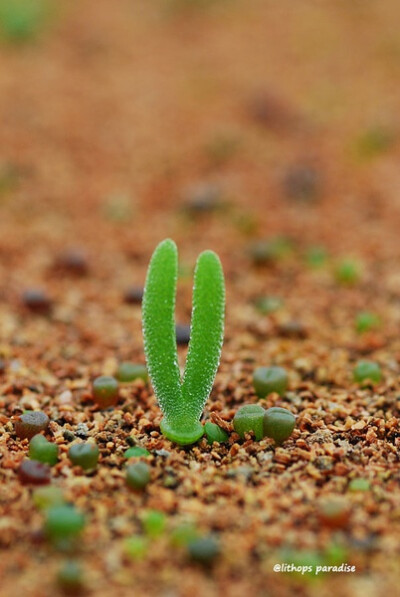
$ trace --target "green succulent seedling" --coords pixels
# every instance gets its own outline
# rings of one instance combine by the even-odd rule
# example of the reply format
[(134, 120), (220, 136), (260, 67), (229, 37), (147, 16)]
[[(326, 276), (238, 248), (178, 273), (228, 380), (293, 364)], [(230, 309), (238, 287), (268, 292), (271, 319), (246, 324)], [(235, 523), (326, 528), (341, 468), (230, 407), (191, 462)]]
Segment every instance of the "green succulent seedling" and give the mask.
[(324, 247), (318, 246), (314, 246), (309, 248), (306, 252), (305, 257), (306, 262), (309, 267), (314, 269), (323, 268), (326, 264), (329, 258), (328, 252)]
[(0, 0), (0, 36), (14, 43), (20, 43), (32, 40), (41, 32), (53, 12), (53, 8), (49, 0)]
[(189, 445), (199, 440), (205, 431), (199, 420), (205, 403), (210, 393), (219, 364), (223, 340), (225, 301), (225, 287), (222, 267), (218, 257), (213, 251), (205, 251), (198, 257), (194, 275), (193, 300), (190, 341), (184, 373), (182, 379), (179, 368), (174, 317), (176, 290), (178, 274), (178, 254), (176, 245), (172, 240), (168, 239), (160, 243), (156, 248), (151, 259), (147, 274), (142, 306), (143, 310), (143, 332), (145, 352), (149, 375), (157, 398), (164, 416), (161, 422), (161, 431), (168, 439), (182, 445)]
[(381, 322), (379, 317), (374, 313), (363, 311), (357, 314), (355, 322), (356, 331), (361, 334), (368, 332), (374, 329), (379, 327)]
[(346, 258), (337, 263), (334, 272), (335, 277), (337, 282), (341, 284), (350, 286), (355, 284), (360, 281), (362, 275), (362, 271), (361, 264), (357, 261), (353, 259), (348, 259)]
[(396, 141), (396, 132), (387, 126), (378, 125), (374, 125), (363, 132), (356, 140), (356, 153), (359, 158), (367, 160), (375, 158), (387, 152), (392, 148)]

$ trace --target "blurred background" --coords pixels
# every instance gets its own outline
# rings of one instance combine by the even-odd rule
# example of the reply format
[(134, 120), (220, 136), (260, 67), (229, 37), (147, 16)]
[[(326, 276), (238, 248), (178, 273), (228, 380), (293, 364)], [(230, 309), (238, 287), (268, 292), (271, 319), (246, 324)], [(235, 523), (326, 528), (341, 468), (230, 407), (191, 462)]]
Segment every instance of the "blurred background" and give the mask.
[(238, 0), (83, 0), (73, 2), (45, 0), (0, 0), (0, 210), (0, 240), (9, 253), (31, 243), (26, 259), (36, 261), (45, 247), (73, 243), (104, 252), (125, 247), (140, 251), (140, 245), (154, 246), (154, 239), (175, 233), (174, 212), (185, 201), (218, 197), (234, 207), (224, 222), (226, 235), (241, 234), (246, 226), (256, 235), (290, 234), (309, 242), (325, 244), (343, 252), (373, 251), (375, 255), (397, 255), (397, 220), (400, 211), (398, 157), (400, 40), (397, 28), (400, 6), (395, 0), (308, 1)]

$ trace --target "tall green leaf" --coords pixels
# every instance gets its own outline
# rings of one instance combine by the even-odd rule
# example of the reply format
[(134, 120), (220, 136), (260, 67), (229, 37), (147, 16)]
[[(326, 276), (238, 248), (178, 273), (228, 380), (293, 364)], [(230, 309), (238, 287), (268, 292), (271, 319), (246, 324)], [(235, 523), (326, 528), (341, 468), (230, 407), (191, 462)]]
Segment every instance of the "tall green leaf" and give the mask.
[(174, 314), (175, 306), (176, 287), (178, 274), (178, 256), (176, 244), (172, 240), (168, 239), (158, 245), (151, 259), (147, 274), (142, 305), (144, 346), (149, 374), (158, 400), (167, 420), (173, 420), (180, 410), (181, 394), (181, 383), (177, 351)]
[(225, 289), (223, 272), (219, 257), (212, 251), (205, 251), (198, 258), (194, 275), (193, 300), (189, 349), (187, 357), (182, 387), (182, 402), (184, 410), (191, 417), (198, 420), (210, 393), (219, 364), (223, 341), (224, 329)]

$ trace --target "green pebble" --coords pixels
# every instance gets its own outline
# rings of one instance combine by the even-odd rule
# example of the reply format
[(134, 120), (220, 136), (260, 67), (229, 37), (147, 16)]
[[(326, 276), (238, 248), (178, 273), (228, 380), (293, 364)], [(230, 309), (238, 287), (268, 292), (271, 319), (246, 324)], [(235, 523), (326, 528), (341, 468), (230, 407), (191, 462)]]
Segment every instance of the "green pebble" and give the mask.
[(258, 220), (255, 215), (250, 213), (243, 212), (239, 213), (233, 214), (232, 220), (235, 225), (239, 231), (246, 235), (250, 236), (254, 236), (255, 231), (257, 230)]
[(214, 442), (221, 443), (227, 442), (230, 436), (222, 429), (217, 425), (211, 422), (206, 422), (204, 426), (205, 434), (207, 438), (208, 443), (211, 444)]
[(357, 261), (346, 259), (338, 263), (335, 269), (335, 277), (338, 282), (345, 285), (351, 285), (356, 283), (360, 280), (361, 276), (361, 269), (360, 265)]
[(254, 304), (257, 310), (262, 314), (267, 315), (276, 311), (281, 308), (283, 304), (283, 300), (281, 298), (273, 296), (263, 296), (265, 297), (260, 297), (256, 300)]
[(334, 566), (334, 565), (338, 566), (344, 562), (348, 561), (348, 553), (345, 547), (335, 542), (332, 542), (328, 544), (323, 553), (324, 564)]
[(350, 481), (348, 488), (348, 490), (353, 492), (362, 491), (368, 491), (370, 488), (370, 483), (367, 479), (363, 478), (355, 478)]
[(304, 567), (304, 573), (299, 571), (291, 572), (285, 572), (286, 575), (291, 576), (300, 577), (303, 579), (315, 579), (315, 571), (317, 566), (322, 566), (324, 562), (322, 554), (317, 551), (311, 550), (292, 551), (291, 549), (283, 549), (281, 555), (282, 561), (293, 563), (296, 568)]
[(147, 540), (143, 537), (138, 535), (133, 535), (133, 536), (126, 538), (123, 543), (123, 549), (126, 555), (135, 560), (141, 560), (146, 556), (148, 548), (148, 544)]
[(236, 413), (233, 420), (233, 426), (236, 432), (243, 439), (246, 433), (251, 431), (254, 432), (255, 438), (258, 442), (264, 437), (263, 425), (263, 421), (265, 410), (259, 405), (255, 405), (246, 405), (241, 407)]
[(97, 467), (99, 455), (99, 449), (97, 444), (90, 442), (84, 442), (71, 445), (68, 451), (68, 455), (72, 463), (81, 467), (83, 470), (88, 471), (94, 470)]
[(130, 197), (123, 195), (115, 195), (108, 198), (107, 199), (104, 204), (104, 216), (109, 220), (118, 224), (122, 224), (128, 222), (132, 219), (133, 215), (134, 209), (133, 203)]
[(13, 0), (11, 1), (4, 1), (0, 2), (0, 25), (1, 33), (8, 41), (16, 43), (26, 42), (35, 38), (39, 33), (48, 19), (49, 13), (49, 5), (43, 1), (25, 0)]
[(193, 541), (199, 537), (198, 532), (196, 528), (193, 524), (189, 523), (184, 523), (174, 528), (170, 535), (170, 539), (171, 543), (174, 547), (181, 547), (186, 546)]
[(138, 446), (134, 446), (129, 448), (124, 452), (124, 458), (128, 459), (134, 457), (150, 456), (150, 452), (146, 449)]
[(353, 371), (353, 375), (354, 381), (362, 385), (368, 385), (368, 381), (374, 384), (378, 384), (382, 379), (382, 373), (379, 364), (372, 361), (364, 360), (358, 362)]
[(81, 567), (78, 562), (72, 560), (68, 560), (63, 563), (57, 574), (57, 581), (61, 589), (69, 593), (73, 594), (77, 592), (82, 588), (84, 583), (83, 576), (83, 572)]
[(141, 364), (129, 362), (124, 362), (119, 365), (116, 375), (117, 379), (121, 382), (131, 382), (137, 379), (141, 379), (146, 382), (148, 379), (148, 374), (146, 366)]
[(135, 490), (143, 490), (147, 485), (150, 481), (150, 467), (146, 463), (142, 462), (138, 462), (128, 466), (126, 476), (126, 482), (129, 487)]
[(289, 410), (279, 407), (272, 407), (265, 411), (264, 415), (263, 424), (264, 435), (273, 439), (278, 444), (283, 443), (292, 433), (295, 426), (295, 417)]
[(380, 326), (380, 319), (376, 314), (368, 312), (360, 312), (356, 317), (355, 323), (356, 331), (359, 333), (364, 333), (369, 331)]
[(57, 444), (50, 442), (41, 434), (37, 434), (30, 439), (29, 450), (29, 458), (40, 462), (48, 464), (51, 466), (56, 464), (58, 460), (58, 448)]
[(113, 405), (117, 402), (118, 398), (119, 390), (119, 386), (118, 382), (114, 377), (110, 376), (100, 376), (95, 379), (93, 383), (93, 397), (97, 404), (102, 408), (106, 408)]
[(67, 442), (71, 442), (75, 440), (76, 439), (74, 434), (70, 431), (69, 430), (65, 430), (63, 433), (63, 436), (64, 438)]
[(81, 533), (85, 525), (85, 519), (82, 513), (73, 506), (69, 505), (56, 505), (58, 506), (53, 506), (46, 510), (46, 516), (44, 528), (47, 536), (54, 541), (73, 539)]
[(387, 127), (379, 125), (374, 125), (363, 132), (358, 138), (356, 144), (356, 149), (359, 157), (366, 159), (374, 158), (387, 151), (390, 149), (396, 140), (396, 136), (395, 132)]
[(153, 538), (155, 538), (163, 534), (166, 524), (166, 516), (163, 512), (156, 510), (150, 510), (143, 515), (142, 520), (143, 527), (147, 535)]
[(63, 505), (65, 502), (63, 491), (58, 487), (51, 485), (48, 486), (40, 487), (34, 490), (32, 496), (33, 502), (35, 506), (41, 510), (45, 510), (53, 506)]
[(323, 267), (326, 263), (328, 259), (328, 254), (326, 250), (322, 247), (312, 247), (307, 250), (305, 257), (308, 266), (315, 269)]
[(163, 483), (164, 487), (174, 489), (179, 485), (179, 481), (176, 476), (172, 475), (166, 475), (163, 481)]
[(275, 367), (259, 367), (254, 371), (253, 378), (253, 384), (255, 392), (259, 398), (263, 398), (272, 393), (277, 393), (281, 396), (285, 393), (288, 387), (289, 378), (286, 371), (281, 367), (273, 366)]
[(211, 565), (220, 554), (220, 547), (219, 542), (213, 535), (207, 535), (209, 536), (200, 537), (188, 542), (187, 549), (190, 559), (203, 565)]

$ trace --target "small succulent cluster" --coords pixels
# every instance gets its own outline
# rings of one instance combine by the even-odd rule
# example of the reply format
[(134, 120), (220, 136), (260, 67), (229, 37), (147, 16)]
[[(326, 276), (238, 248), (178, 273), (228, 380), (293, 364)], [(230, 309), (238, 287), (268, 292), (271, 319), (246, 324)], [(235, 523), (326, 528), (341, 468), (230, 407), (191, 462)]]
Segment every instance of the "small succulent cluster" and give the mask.
[(253, 404), (242, 406), (237, 412), (233, 420), (233, 425), (234, 429), (243, 440), (247, 434), (252, 433), (257, 441), (261, 440), (265, 437), (271, 438), (279, 445), (289, 438), (293, 431), (295, 426), (296, 418), (289, 410), (279, 407), (272, 407), (266, 410), (261, 405)]
[(254, 371), (253, 378), (253, 385), (255, 392), (260, 399), (272, 393), (276, 393), (281, 396), (284, 395), (288, 387), (289, 380), (286, 372), (284, 368), (275, 366), (270, 367), (259, 367)]

